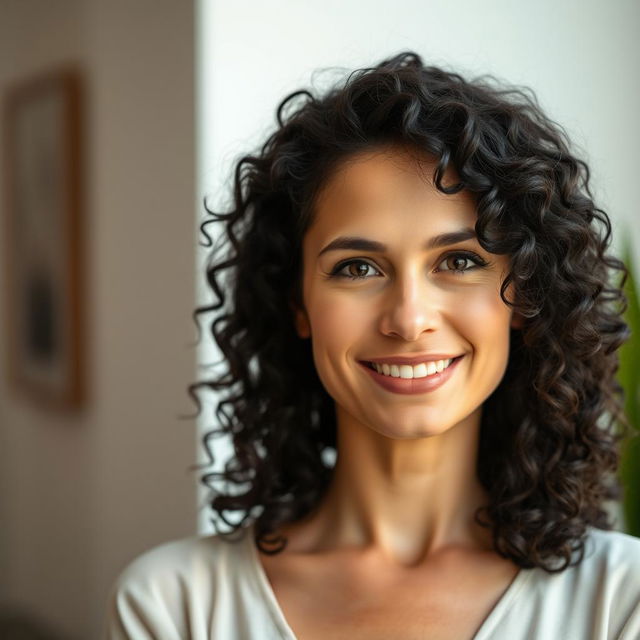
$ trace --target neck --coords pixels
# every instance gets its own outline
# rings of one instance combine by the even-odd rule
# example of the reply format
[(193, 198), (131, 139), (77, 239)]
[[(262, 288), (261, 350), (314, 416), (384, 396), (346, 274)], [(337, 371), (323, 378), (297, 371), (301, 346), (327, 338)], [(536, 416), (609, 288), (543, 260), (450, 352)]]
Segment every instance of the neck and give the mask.
[(405, 566), (417, 565), (433, 554), (455, 548), (473, 551), (490, 549), (491, 532), (474, 522), (475, 509), (487, 503), (487, 496), (476, 477), (476, 461), (480, 421), (480, 410), (469, 416), (462, 422), (440, 434), (417, 439), (391, 439), (358, 422), (338, 409), (338, 456), (331, 484), (319, 507), (300, 523), (306, 533), (304, 546), (315, 551), (355, 548), (377, 552), (387, 560)]

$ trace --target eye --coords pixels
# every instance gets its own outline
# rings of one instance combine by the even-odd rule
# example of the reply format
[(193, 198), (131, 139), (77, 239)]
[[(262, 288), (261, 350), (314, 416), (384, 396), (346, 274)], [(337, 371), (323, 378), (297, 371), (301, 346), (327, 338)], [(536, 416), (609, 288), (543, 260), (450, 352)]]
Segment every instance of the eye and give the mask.
[[(447, 265), (444, 269), (439, 266), (438, 271), (450, 271), (456, 273), (461, 274), (479, 267), (481, 268), (487, 265), (486, 261), (478, 255), (472, 252), (465, 251), (463, 252), (458, 251), (447, 254), (440, 263), (440, 265)], [(471, 262), (474, 266), (470, 267), (466, 267), (464, 266)]]
[[(367, 273), (369, 269), (373, 270), (380, 273), (372, 264), (362, 260), (355, 259), (339, 263), (329, 275), (333, 277), (348, 278), (353, 280), (358, 279), (367, 279)], [(347, 273), (341, 273), (346, 269)]]

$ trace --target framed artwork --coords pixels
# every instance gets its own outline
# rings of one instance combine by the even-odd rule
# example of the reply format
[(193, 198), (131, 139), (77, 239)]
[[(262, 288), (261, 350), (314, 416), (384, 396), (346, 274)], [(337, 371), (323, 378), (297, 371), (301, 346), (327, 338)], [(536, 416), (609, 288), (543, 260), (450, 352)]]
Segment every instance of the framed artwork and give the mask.
[(81, 77), (78, 69), (66, 68), (19, 82), (8, 88), (3, 99), (3, 156), (4, 208), (5, 303), (7, 368), (10, 383), (15, 390), (29, 393), (33, 401), (52, 408), (71, 409), (81, 407), (84, 397), (82, 344), (83, 336), (81, 305), (81, 168)]

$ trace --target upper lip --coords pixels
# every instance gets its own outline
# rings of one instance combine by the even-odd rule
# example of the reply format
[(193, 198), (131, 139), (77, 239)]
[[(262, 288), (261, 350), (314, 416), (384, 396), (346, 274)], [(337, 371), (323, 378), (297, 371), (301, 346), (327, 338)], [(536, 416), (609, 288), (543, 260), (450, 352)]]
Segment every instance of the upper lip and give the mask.
[(386, 356), (364, 360), (363, 362), (369, 362), (381, 364), (385, 363), (390, 364), (403, 365), (417, 365), (421, 363), (442, 360), (453, 359), (459, 356), (446, 354), (430, 353), (431, 354), (409, 355)]

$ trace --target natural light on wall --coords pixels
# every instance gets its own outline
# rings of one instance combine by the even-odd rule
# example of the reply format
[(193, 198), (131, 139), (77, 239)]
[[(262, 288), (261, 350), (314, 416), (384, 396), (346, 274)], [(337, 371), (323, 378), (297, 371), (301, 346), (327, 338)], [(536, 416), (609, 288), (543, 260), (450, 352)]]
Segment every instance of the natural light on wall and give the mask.
[[(533, 87), (543, 108), (555, 120), (562, 123), (591, 165), (595, 196), (612, 217), (615, 231), (623, 222), (623, 216), (636, 209), (634, 144), (620, 145), (620, 140), (640, 140), (639, 126), (640, 96), (627, 91), (627, 79), (635, 76), (639, 64), (634, 29), (636, 12), (633, 0), (622, 0), (614, 4), (543, 0), (533, 5), (526, 3), (494, 2), (491, 12), (484, 3), (466, 0), (453, 3), (443, 0), (370, 1), (366, 0), (311, 2), (276, 0), (271, 2), (204, 0), (198, 1), (198, 142), (198, 221), (204, 220), (203, 197), (215, 212), (229, 208), (233, 165), (240, 156), (256, 150), (274, 128), (276, 106), (290, 92), (311, 85), (318, 90), (343, 77), (348, 69), (369, 66), (400, 50), (413, 49), (427, 62), (449, 67), (471, 76), (490, 73), (509, 83)], [(198, 362), (203, 366), (219, 360), (219, 353), (209, 341), (211, 316), (202, 316), (203, 334)], [(201, 433), (215, 426), (214, 395), (202, 395)], [(214, 301), (203, 277), (205, 251), (200, 252), (197, 267), (200, 304)], [(201, 490), (200, 533), (211, 531), (210, 515)], [(218, 470), (230, 450), (227, 442), (214, 440)], [(640, 246), (640, 227), (634, 224), (636, 246)], [(204, 379), (210, 371), (201, 367), (197, 374)], [(205, 460), (201, 444), (197, 444), (201, 462)], [(343, 67), (332, 71), (313, 72), (328, 67)], [(220, 230), (210, 225), (213, 236)]]

